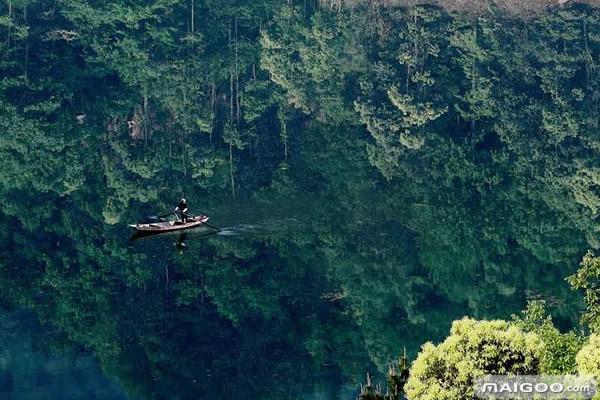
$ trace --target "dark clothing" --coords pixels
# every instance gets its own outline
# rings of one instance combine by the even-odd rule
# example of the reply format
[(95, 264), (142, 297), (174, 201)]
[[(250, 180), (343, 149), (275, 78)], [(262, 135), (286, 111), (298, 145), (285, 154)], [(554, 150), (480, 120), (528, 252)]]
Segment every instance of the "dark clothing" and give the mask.
[(181, 202), (180, 202), (178, 206), (175, 209), (176, 212), (181, 221), (181, 222), (186, 223), (189, 216), (188, 213), (188, 208), (187, 203)]
[(177, 210), (182, 212), (187, 213), (188, 209), (187, 201), (186, 203), (182, 202), (181, 201), (177, 207)]

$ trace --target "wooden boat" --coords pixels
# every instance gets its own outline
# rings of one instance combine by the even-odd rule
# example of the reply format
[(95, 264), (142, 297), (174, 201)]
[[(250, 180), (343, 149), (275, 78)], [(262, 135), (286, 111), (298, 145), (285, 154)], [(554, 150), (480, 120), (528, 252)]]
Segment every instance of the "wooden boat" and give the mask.
[(169, 232), (183, 230), (192, 228), (197, 227), (205, 223), (209, 220), (209, 216), (195, 216), (197, 217), (189, 218), (187, 222), (183, 223), (179, 221), (165, 221), (152, 223), (140, 224), (130, 224), (129, 226), (138, 232), (151, 233)]

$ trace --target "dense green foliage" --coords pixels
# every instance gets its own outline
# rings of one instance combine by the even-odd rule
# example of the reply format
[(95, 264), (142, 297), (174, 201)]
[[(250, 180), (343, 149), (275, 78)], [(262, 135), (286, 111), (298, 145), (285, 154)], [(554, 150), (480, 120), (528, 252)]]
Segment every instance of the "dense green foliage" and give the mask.
[(597, 334), (592, 334), (587, 342), (580, 351), (577, 356), (578, 373), (584, 376), (592, 376), (597, 380), (600, 376), (600, 339)]
[(600, 278), (600, 258), (596, 257), (593, 252), (588, 251), (581, 262), (580, 267), (575, 274), (567, 279), (574, 288), (584, 290), (585, 297), (587, 308), (582, 321), (588, 324), (596, 334), (600, 329), (600, 289), (597, 284)]
[(410, 376), (405, 388), (407, 398), (423, 400), (434, 399), (454, 400), (474, 398), (474, 378), (492, 374), (505, 375), (509, 374), (524, 375), (532, 375), (540, 372), (540, 367), (544, 346), (537, 334), (525, 333), (518, 328), (500, 320), (490, 321), (475, 321), (468, 318), (453, 323), (449, 337), (437, 346), (430, 343), (425, 344), (410, 370)]
[(576, 356), (582, 347), (585, 338), (572, 331), (566, 333), (562, 333), (554, 326), (551, 316), (546, 315), (545, 310), (545, 305), (543, 301), (534, 301), (529, 303), (522, 316), (513, 316), (513, 324), (526, 332), (533, 332), (540, 338), (544, 345), (544, 350), (540, 366), (540, 372), (548, 375), (575, 374), (577, 370)]
[[(106, 372), (121, 379), (131, 392), (151, 398), (190, 398), (201, 389), (214, 398), (276, 398), (315, 389), (316, 375), (336, 374), (348, 382), (374, 363), (382, 372), (405, 345), (412, 356), (426, 340), (442, 340), (452, 320), (468, 314), (476, 318), (507, 318), (531, 299), (545, 298), (558, 326), (572, 322), (580, 305), (563, 281), (586, 249), (600, 246), (596, 225), (600, 208), (598, 154), (600, 11), (582, 4), (550, 8), (525, 20), (511, 13), (451, 13), (435, 6), (387, 7), (371, 2), (348, 7), (330, 7), (311, 1), (13, 0), (0, 3), (0, 225), (0, 297), (5, 306), (31, 308), (43, 322), (56, 326), (58, 346), (80, 346), (94, 353)], [(260, 227), (251, 234), (213, 237), (192, 243), (184, 256), (156, 244), (126, 246), (122, 225), (165, 210), (184, 192), (197, 208), (207, 208), (216, 223), (240, 229), (252, 225)], [(538, 361), (548, 370), (572, 370), (579, 337), (562, 335), (534, 308), (516, 325), (525, 338), (534, 335), (557, 353), (569, 349), (563, 359), (545, 355)]]
[(437, 346), (429, 342), (422, 346), (417, 358), (405, 374), (408, 378), (397, 385), (399, 375), (392, 366), (388, 372), (388, 387), (385, 393), (379, 385), (376, 389), (370, 382), (361, 390), (358, 400), (399, 400), (405, 395), (408, 400), (442, 399), (457, 400), (474, 397), (474, 379), (488, 375), (573, 375), (577, 374), (598, 378), (598, 353), (600, 349), (597, 337), (594, 333), (587, 339), (573, 331), (562, 333), (554, 326), (551, 316), (546, 315), (544, 302), (537, 300), (530, 302), (525, 310), (519, 315), (513, 315), (512, 321), (495, 320), (491, 321), (477, 321), (465, 318), (454, 322), (449, 336)]
[[(519, 315), (513, 315), (510, 322), (500, 320), (490, 321), (477, 321), (465, 318), (455, 321), (449, 336), (437, 346), (429, 342), (423, 345), (415, 361), (406, 372), (408, 379), (398, 387), (396, 369), (391, 367), (388, 374), (388, 387), (385, 395), (379, 386), (375, 390), (370, 382), (361, 391), (358, 400), (399, 400), (404, 394), (408, 400), (442, 399), (456, 400), (474, 397), (474, 379), (490, 374), (509, 375), (577, 375), (597, 379), (600, 375), (600, 341), (597, 334), (593, 333), (587, 338), (572, 331), (562, 333), (555, 327), (551, 316), (547, 315), (545, 301), (530, 301), (525, 310)], [(599, 298), (594, 294), (600, 264), (592, 252), (587, 252), (578, 271), (568, 279), (574, 289), (585, 289), (587, 306), (582, 321), (594, 330), (599, 322), (595, 311), (599, 305)]]

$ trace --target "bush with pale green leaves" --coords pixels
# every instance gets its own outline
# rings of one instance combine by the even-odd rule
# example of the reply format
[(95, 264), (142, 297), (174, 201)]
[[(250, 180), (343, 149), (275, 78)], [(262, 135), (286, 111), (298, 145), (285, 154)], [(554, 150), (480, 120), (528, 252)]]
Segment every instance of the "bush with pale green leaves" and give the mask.
[(577, 366), (577, 370), (580, 375), (591, 376), (600, 381), (600, 335), (596, 334), (592, 334), (589, 339), (576, 356)]
[(467, 318), (453, 322), (450, 336), (437, 346), (426, 342), (410, 370), (410, 377), (405, 387), (406, 397), (410, 400), (461, 400), (474, 397), (473, 383), (475, 378), (489, 374), (539, 374), (544, 352), (544, 343), (537, 334), (532, 332), (526, 333), (520, 328), (508, 322), (499, 320), (489, 321), (479, 321)]

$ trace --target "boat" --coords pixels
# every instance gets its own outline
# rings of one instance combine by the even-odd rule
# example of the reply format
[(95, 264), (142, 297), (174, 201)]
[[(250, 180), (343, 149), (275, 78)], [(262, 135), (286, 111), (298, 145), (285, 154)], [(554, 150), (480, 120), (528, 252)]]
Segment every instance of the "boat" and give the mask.
[(204, 224), (209, 220), (209, 216), (196, 216), (188, 219), (186, 223), (179, 221), (164, 221), (151, 223), (137, 224), (133, 224), (127, 225), (138, 232), (149, 233), (155, 233), (170, 232), (184, 230), (200, 226)]

